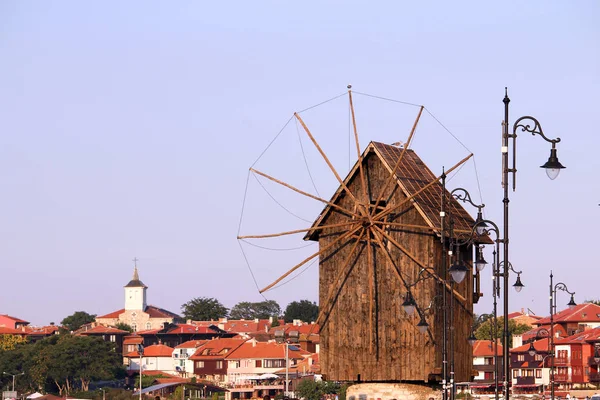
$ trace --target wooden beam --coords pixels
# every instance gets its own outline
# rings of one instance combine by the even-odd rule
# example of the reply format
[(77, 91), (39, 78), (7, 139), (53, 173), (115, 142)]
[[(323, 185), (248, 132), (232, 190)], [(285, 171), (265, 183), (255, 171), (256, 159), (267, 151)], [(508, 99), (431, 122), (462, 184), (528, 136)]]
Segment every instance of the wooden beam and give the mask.
[(437, 280), (441, 283), (446, 286), (446, 288), (452, 292), (456, 298), (464, 304), (466, 304), (466, 298), (464, 297), (450, 286), (447, 282), (438, 276), (431, 268), (426, 266), (421, 262), (412, 254), (406, 249), (402, 246), (390, 235), (380, 228), (376, 226), (373, 227), (385, 237), (401, 251), (406, 255), (414, 262), (422, 268), (426, 270), (431, 273), (432, 277)]
[(373, 302), (374, 296), (374, 286), (375, 284), (374, 279), (375, 275), (373, 261), (373, 250), (371, 246), (371, 230), (369, 230), (367, 236), (367, 243), (368, 271), (369, 293), (369, 351), (371, 355), (373, 352)]
[[(379, 236), (377, 232), (373, 231), (374, 236), (378, 244), (382, 249), (388, 260), (393, 266), (392, 270), (394, 271), (401, 282), (407, 290), (411, 289), (403, 277), (401, 272), (399, 268), (393, 259), (387, 248), (383, 243), (382, 239)], [(417, 303), (415, 302), (418, 315), (421, 317), (424, 315)], [(428, 326), (428, 333), (432, 342), (436, 342), (434, 338)]]
[[(336, 303), (332, 303), (337, 288), (338, 293), (343, 286), (343, 282), (338, 288), (339, 279), (346, 273), (350, 274), (349, 273), (351, 269), (348, 270), (355, 251), (362, 239), (362, 237), (365, 235), (364, 228), (360, 235), (360, 239), (355, 242), (350, 252), (348, 257), (339, 269), (337, 274), (330, 288), (329, 288), (326, 300), (324, 304), (320, 305), (320, 311), (316, 323), (317, 325), (323, 322), (323, 319), (327, 313), (327, 318)], [(359, 256), (362, 251), (362, 248), (358, 254)]]
[[(436, 231), (442, 229), (440, 228), (427, 226), (408, 224), (391, 222), (387, 222), (378, 220), (373, 222), (374, 224), (387, 226), (421, 230), (432, 231)], [(472, 233), (472, 230), (464, 230), (454, 229), (453, 231), (456, 233)]]
[[(419, 112), (415, 121), (412, 128), (407, 141), (404, 145), (401, 154), (388, 179), (387, 179), (378, 196), (375, 204), (377, 205), (383, 198), (385, 192), (393, 181), (396, 173), (401, 163), (405, 153), (411, 142), (422, 113), (424, 106), (421, 106)], [(370, 214), (372, 216), (375, 214), (376, 206)]]
[(363, 196), (365, 203), (365, 215), (370, 216), (370, 211), (368, 208), (370, 201), (369, 195), (367, 190), (365, 174), (363, 166), (363, 157), (361, 153), (358, 135), (355, 117), (355, 111), (354, 111), (352, 94), (351, 90), (348, 90), (349, 96), (349, 102), (351, 111), (351, 115), (353, 126), (357, 156), (358, 160), (359, 172), (361, 180), (361, 184), (363, 189)]
[(335, 176), (339, 183), (349, 196), (357, 203), (359, 202), (354, 195), (349, 189), (339, 175), (329, 160), (324, 152), (316, 141), (314, 137), (304, 122), (298, 114), (299, 113), (294, 113), (294, 115), (300, 123), (311, 140)]
[(352, 235), (362, 228), (362, 226), (358, 226), (342, 235), (326, 246), (304, 260), (289, 270), (272, 283), (258, 292), (262, 293), (270, 289), (286, 277), (306, 263), (315, 257), (320, 255), (328, 250), (340, 241)]
[(237, 236), (237, 239), (257, 239), (277, 237), (289, 235), (311, 231), (315, 231), (339, 227), (347, 227), (347, 226), (359, 223), (359, 221), (348, 221), (350, 222), (336, 224), (324, 225), (319, 226), (315, 228), (312, 227), (310, 228), (301, 229), (277, 233), (257, 235), (251, 235)]
[(288, 188), (296, 192), (324, 203), (330, 206), (339, 210), (343, 213), (350, 216), (358, 218), (360, 217), (359, 215), (334, 203), (328, 201), (317, 196), (313, 195), (309, 193), (296, 188), (293, 186), (275, 178), (267, 174), (257, 170), (253, 168), (250, 168), (250, 171), (262, 176), (270, 180)]
[[(416, 192), (412, 194), (398, 204), (392, 207), (384, 209), (383, 211), (375, 215), (374, 218), (376, 220), (380, 220), (394, 211), (398, 209), (409, 201), (412, 200), (421, 193), (433, 185), (441, 179), (441, 175), (432, 180), (431, 182)], [(471, 154), (460, 161), (454, 166), (444, 173), (448, 174), (457, 168), (473, 156), (472, 152)]]

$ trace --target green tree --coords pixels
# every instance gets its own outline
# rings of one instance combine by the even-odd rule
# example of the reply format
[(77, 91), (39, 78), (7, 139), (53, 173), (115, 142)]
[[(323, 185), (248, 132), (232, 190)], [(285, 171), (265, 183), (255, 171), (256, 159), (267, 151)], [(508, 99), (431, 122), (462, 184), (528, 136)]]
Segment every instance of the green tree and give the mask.
[(278, 303), (274, 299), (261, 302), (241, 302), (236, 304), (231, 310), (229, 314), (229, 318), (234, 319), (267, 319), (273, 315), (281, 315), (281, 309)]
[(299, 302), (295, 301), (288, 304), (283, 317), (285, 322), (293, 322), (296, 318), (305, 322), (311, 322), (316, 321), (319, 311), (319, 307), (315, 303), (308, 300), (300, 300)]
[(280, 326), (279, 317), (277, 316), (273, 316), (272, 319), (271, 327), (275, 327)]
[(600, 299), (593, 300), (589, 299), (591, 300), (585, 300), (584, 303), (590, 303), (600, 306)]
[(217, 319), (227, 317), (229, 310), (216, 299), (203, 297), (199, 297), (191, 300), (181, 306), (182, 312), (185, 318), (198, 321), (217, 320)]
[(61, 325), (65, 327), (70, 331), (74, 331), (78, 329), (83, 325), (89, 323), (94, 322), (96, 315), (94, 314), (89, 314), (83, 311), (78, 311), (73, 314), (65, 318), (61, 321)]
[(311, 379), (305, 379), (298, 383), (296, 388), (296, 392), (299, 398), (303, 398), (306, 400), (320, 400), (323, 394), (323, 388), (321, 382), (317, 382)]
[(123, 322), (120, 322), (115, 325), (115, 327), (118, 329), (130, 332), (130, 333), (133, 332), (133, 328), (129, 325)]
[(12, 350), (21, 344), (25, 344), (29, 341), (24, 336), (8, 334), (0, 335), (0, 351)]
[[(491, 318), (482, 323), (479, 327), (475, 332), (475, 337), (480, 340), (501, 339), (503, 334), (504, 328), (503, 318), (497, 318), (497, 328), (494, 332), (493, 322), (493, 318)], [(531, 325), (525, 324), (517, 324), (514, 320), (510, 319), (508, 323), (509, 339), (509, 343), (512, 347), (512, 336), (524, 333), (532, 329)]]

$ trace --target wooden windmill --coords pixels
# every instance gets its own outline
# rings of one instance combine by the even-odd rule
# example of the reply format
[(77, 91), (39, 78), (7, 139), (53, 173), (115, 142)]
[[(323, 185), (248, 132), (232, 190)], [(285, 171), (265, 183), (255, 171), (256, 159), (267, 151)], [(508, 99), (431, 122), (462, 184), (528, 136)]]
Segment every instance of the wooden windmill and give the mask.
[[(403, 148), (372, 141), (361, 154), (352, 101), (352, 93), (348, 90), (358, 159), (344, 180), (339, 175), (299, 115), (295, 116), (339, 182), (339, 187), (330, 200), (323, 199), (294, 187), (263, 172), (251, 169), (256, 174), (324, 203), (325, 208), (310, 228), (266, 235), (240, 236), (240, 239), (262, 238), (305, 233), (304, 240), (319, 241), (320, 250), (304, 260), (260, 292), (265, 292), (315, 257), (319, 257), (319, 318), (321, 351), (320, 360), (322, 372), (329, 380), (375, 382), (440, 380), (442, 368), (443, 311), (438, 300), (444, 293), (453, 304), (453, 317), (449, 324), (454, 330), (454, 361), (455, 381), (470, 380), (472, 373), (472, 350), (467, 340), (472, 325), (473, 279), (471, 274), (459, 285), (450, 285), (447, 273), (449, 263), (443, 264), (444, 254), (440, 233), (443, 221), (439, 213), (443, 198), (447, 215), (452, 215), (454, 234), (469, 235), (475, 221), (442, 186), (439, 180), (409, 146), (422, 113), (421, 107), (408, 139)], [(417, 303), (417, 313), (409, 317), (400, 306), (409, 291)], [(459, 247), (464, 264), (472, 267), (472, 244)], [(421, 317), (429, 324), (426, 333), (422, 334), (417, 327)], [(470, 155), (448, 170), (448, 174), (469, 159)], [(425, 271), (428, 279), (420, 279)]]

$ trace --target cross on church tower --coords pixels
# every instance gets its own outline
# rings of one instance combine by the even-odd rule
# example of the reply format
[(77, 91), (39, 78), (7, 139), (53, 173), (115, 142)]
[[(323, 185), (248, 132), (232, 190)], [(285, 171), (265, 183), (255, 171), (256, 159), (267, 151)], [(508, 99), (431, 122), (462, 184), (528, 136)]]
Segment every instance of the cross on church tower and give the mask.
[(131, 261), (134, 261), (134, 267), (137, 268), (137, 261), (140, 261), (136, 258), (138, 257), (133, 257), (135, 258)]

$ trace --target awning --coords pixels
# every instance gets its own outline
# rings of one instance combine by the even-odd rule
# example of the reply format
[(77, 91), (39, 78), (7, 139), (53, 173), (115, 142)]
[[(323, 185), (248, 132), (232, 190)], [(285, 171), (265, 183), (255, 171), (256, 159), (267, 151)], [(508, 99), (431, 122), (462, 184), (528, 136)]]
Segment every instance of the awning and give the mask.
[(260, 375), (260, 379), (275, 379), (279, 378), (279, 376), (275, 374), (271, 373), (267, 373)]
[(536, 388), (542, 385), (532, 384), (518, 384), (513, 387), (518, 388)]
[(470, 388), (488, 388), (494, 385), (492, 384), (477, 384), (475, 385), (470, 385)]
[[(183, 385), (195, 387), (205, 387), (209, 390), (213, 392), (227, 392), (228, 390), (220, 387), (208, 384), (201, 383), (181, 382), (171, 382), (169, 383), (164, 383), (150, 386), (146, 388), (142, 389), (141, 393), (146, 394), (154, 391), (173, 386), (178, 385)], [(138, 390), (133, 393), (133, 396), (139, 395), (140, 391)]]

